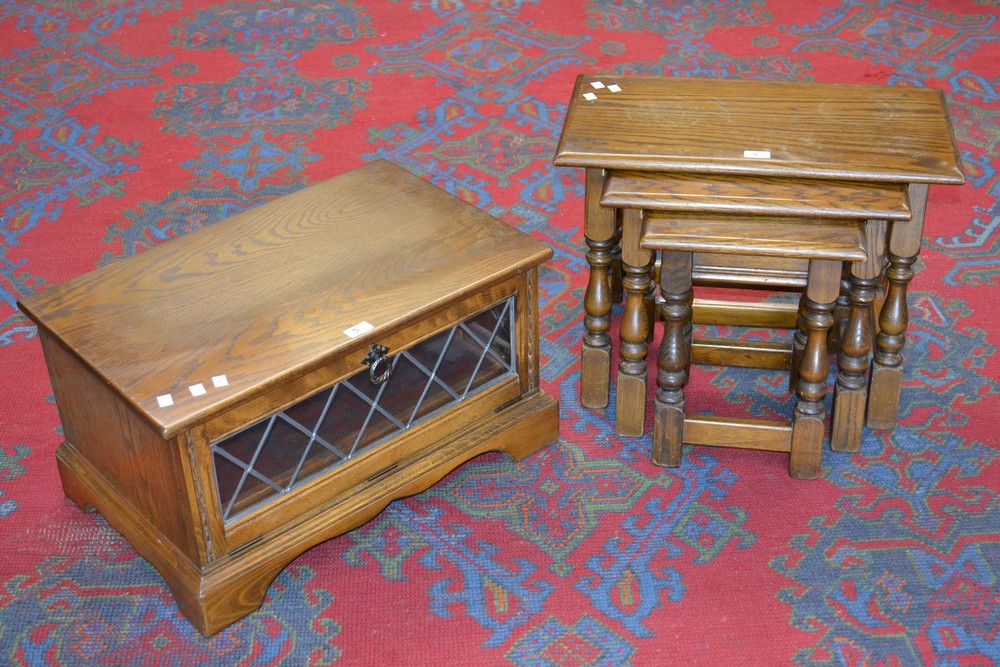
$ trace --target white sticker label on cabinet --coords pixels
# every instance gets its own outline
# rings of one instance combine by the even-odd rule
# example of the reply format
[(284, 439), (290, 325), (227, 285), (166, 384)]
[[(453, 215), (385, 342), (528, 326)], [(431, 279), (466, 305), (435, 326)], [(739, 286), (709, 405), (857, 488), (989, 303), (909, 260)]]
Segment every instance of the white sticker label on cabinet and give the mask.
[(596, 95), (592, 93), (588, 92), (583, 94), (583, 97), (589, 101), (592, 101), (597, 99), (597, 95)]
[(591, 86), (595, 89), (602, 89), (605, 87), (603, 83), (599, 81), (591, 82)]
[(743, 154), (745, 158), (770, 159), (771, 155), (770, 151), (752, 150), (745, 150)]
[(211, 377), (213, 386), (217, 388), (226, 386), (229, 384), (226, 375), (218, 375)]
[(621, 87), (616, 84), (612, 84), (606, 87), (611, 92), (619, 92), (622, 90)]
[(357, 337), (374, 329), (373, 325), (366, 321), (364, 321), (345, 330), (344, 334), (351, 338)]
[(166, 395), (157, 396), (157, 402), (159, 407), (163, 408), (171, 406), (174, 404), (171, 394), (164, 394)]
[(192, 396), (200, 396), (208, 393), (203, 384), (199, 383), (189, 386), (188, 388)]

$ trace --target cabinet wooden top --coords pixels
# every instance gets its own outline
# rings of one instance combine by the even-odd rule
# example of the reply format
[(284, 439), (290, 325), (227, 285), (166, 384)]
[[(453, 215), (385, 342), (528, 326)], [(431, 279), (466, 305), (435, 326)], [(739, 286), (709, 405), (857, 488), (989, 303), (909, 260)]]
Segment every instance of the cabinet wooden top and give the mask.
[[(334, 358), (346, 347), (366, 348), (383, 332), (541, 263), (551, 256), (552, 249), (392, 164), (379, 160), (22, 299), (21, 309), (73, 351), (166, 434), (175, 433), (180, 425), (198, 421), (282, 376), (304, 372)], [(161, 407), (157, 398), (170, 393), (174, 405)], [(200, 383), (208, 392), (195, 397), (188, 388)], [(226, 385), (215, 388), (213, 378), (225, 376)]]
[(919, 182), (961, 184), (964, 180), (943, 95), (938, 89), (896, 86), (603, 75), (579, 75), (574, 88), (554, 162), (560, 166), (846, 179), (908, 183)]

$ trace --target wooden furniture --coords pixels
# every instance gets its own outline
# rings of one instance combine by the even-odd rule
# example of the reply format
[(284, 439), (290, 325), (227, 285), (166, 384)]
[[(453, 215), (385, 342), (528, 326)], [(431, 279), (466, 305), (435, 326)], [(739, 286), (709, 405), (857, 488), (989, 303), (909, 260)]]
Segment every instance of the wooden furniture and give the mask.
[[(840, 289), (843, 262), (864, 262), (868, 256), (864, 241), (865, 226), (851, 220), (760, 217), (748, 220), (745, 225), (734, 225), (728, 215), (697, 214), (627, 211), (625, 224), (638, 217), (644, 218), (640, 244), (643, 249), (661, 252), (660, 284), (664, 332), (659, 352), (651, 460), (660, 465), (679, 466), (684, 443), (783, 451), (789, 452), (789, 471), (793, 477), (809, 479), (818, 477), (825, 431), (824, 398), (829, 367), (826, 336), (833, 323), (833, 312)], [(794, 416), (790, 423), (687, 414), (684, 393), (690, 368), (692, 279), (694, 252), (729, 254), (752, 258), (777, 257), (807, 260), (808, 276), (803, 298), (802, 328), (806, 333), (804, 344), (793, 359), (797, 399)]]
[[(906, 187), (897, 184), (838, 181), (834, 182), (706, 174), (661, 174), (654, 172), (611, 172), (605, 181), (601, 204), (619, 209), (653, 210), (695, 216), (704, 214), (715, 220), (727, 215), (735, 227), (755, 226), (765, 216), (794, 218), (807, 222), (818, 217), (863, 222), (868, 230), (867, 259), (846, 267), (848, 290), (841, 295), (845, 303), (840, 325), (834, 329), (840, 359), (831, 432), (831, 448), (842, 452), (859, 450), (867, 398), (866, 374), (873, 335), (872, 308), (875, 287), (883, 270), (886, 221), (905, 222), (910, 216)], [(695, 248), (692, 260), (692, 281), (695, 286), (801, 291), (806, 287), (809, 260), (802, 257), (704, 252)], [(800, 323), (797, 305), (790, 303), (756, 302), (745, 300), (694, 299), (692, 322), (795, 329)], [(692, 341), (691, 361), (703, 364), (791, 369), (795, 379), (791, 345), (767, 342), (744, 342), (700, 336)], [(623, 234), (632, 238), (639, 223), (624, 226)], [(648, 286), (648, 281), (633, 294), (637, 299)], [(636, 378), (644, 390), (645, 373)], [(797, 340), (804, 344), (806, 333), (802, 330)], [(705, 238), (705, 247), (710, 249), (713, 239)], [(626, 260), (625, 273), (633, 273)]]
[[(607, 175), (619, 171), (815, 180), (820, 188), (835, 189), (840, 181), (898, 184), (907, 188), (912, 220), (891, 225), (888, 243), (888, 290), (880, 320), (870, 384), (867, 422), (872, 428), (892, 428), (898, 408), (903, 345), (906, 325), (906, 291), (921, 241), (928, 186), (932, 183), (957, 184), (964, 182), (943, 95), (936, 89), (885, 86), (603, 75), (581, 75), (576, 82), (554, 160), (555, 165), (586, 168), (584, 226), (590, 275), (583, 304), (586, 312), (581, 365), (581, 402), (585, 407), (602, 408), (607, 405), (611, 356), (610, 323), (612, 292), (608, 277), (619, 238), (623, 257), (639, 254), (636, 238), (629, 238), (615, 209), (600, 205)], [(617, 428), (622, 435), (642, 434), (645, 402), (637, 399), (645, 363), (645, 318), (637, 312), (641, 305), (635, 298), (626, 300), (622, 324), (622, 356), (619, 374)], [(635, 289), (644, 266), (625, 263), (623, 285)]]
[(422, 491), (469, 458), (496, 448), (520, 458), (558, 437), (558, 403), (539, 388), (537, 267), (551, 256), (551, 249), (387, 162), (375, 162), (25, 298), (20, 307), (37, 323), (66, 437), (56, 454), (66, 495), (83, 508), (99, 510), (164, 577), (183, 612), (203, 634), (212, 634), (257, 608), (276, 573), (308, 548), (366, 522), (394, 499)]

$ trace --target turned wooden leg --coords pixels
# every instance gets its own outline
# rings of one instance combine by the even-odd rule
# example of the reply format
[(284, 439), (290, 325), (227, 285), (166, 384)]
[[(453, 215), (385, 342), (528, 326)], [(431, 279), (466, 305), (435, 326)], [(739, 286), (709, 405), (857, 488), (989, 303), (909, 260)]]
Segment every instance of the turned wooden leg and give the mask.
[(600, 409), (607, 407), (609, 391), (611, 358), (611, 338), (609, 334), (612, 302), (609, 274), (616, 226), (614, 210), (600, 207), (600, 196), (603, 185), (603, 169), (587, 169), (586, 174), (585, 207), (585, 238), (588, 248), (586, 256), (590, 271), (584, 299), (585, 316), (581, 363), (581, 403), (585, 408)]
[(829, 371), (827, 337), (834, 320), (833, 313), (839, 291), (841, 262), (827, 260), (811, 260), (810, 264), (808, 286), (804, 296), (804, 327), (807, 333), (799, 364), (796, 408), (793, 419), (789, 470), (792, 478), (813, 479), (819, 476), (824, 433), (826, 381)]
[(851, 269), (848, 316), (840, 333), (838, 362), (839, 370), (836, 383), (831, 430), (831, 448), (836, 451), (859, 451), (868, 395), (866, 374), (868, 369), (873, 338), (872, 325), (872, 307), (881, 275), (884, 251), (885, 225), (883, 221), (869, 221), (866, 227), (866, 245), (868, 249), (867, 261), (853, 263)]
[(586, 408), (601, 409), (607, 406), (609, 390), (611, 347), (611, 339), (609, 333), (611, 318), (611, 306), (610, 291), (608, 287), (607, 272), (610, 261), (610, 241), (600, 241), (586, 238), (589, 250), (586, 256), (590, 269), (590, 279), (587, 286), (584, 304), (585, 310), (583, 347), (581, 363), (581, 402)]
[(692, 254), (683, 252), (663, 252), (660, 279), (662, 300), (660, 307), (664, 328), (657, 361), (657, 384), (652, 441), (652, 462), (657, 465), (675, 467), (680, 465), (684, 435), (685, 404), (684, 389), (689, 377), (691, 339), (690, 335), (693, 297), (691, 284)]
[(652, 342), (655, 331), (655, 323), (657, 320), (659, 312), (659, 306), (656, 300), (657, 296), (657, 292), (656, 287), (659, 280), (659, 266), (656, 253), (653, 253), (653, 263), (649, 275), (648, 288), (644, 300), (644, 306), (646, 310), (647, 321), (649, 322), (647, 338), (647, 342)]
[(888, 249), (889, 266), (886, 271), (888, 286), (878, 319), (879, 331), (876, 337), (876, 349), (872, 367), (868, 402), (867, 425), (874, 429), (892, 429), (897, 422), (902, 382), (903, 347), (908, 320), (906, 299), (908, 286), (913, 277), (912, 267), (920, 251), (928, 190), (928, 184), (909, 184), (908, 191), (912, 218), (905, 222), (892, 223)]
[(650, 286), (650, 274), (652, 269), (651, 252), (639, 247), (642, 222), (642, 211), (637, 209), (626, 209), (623, 216), (623, 273), (622, 284), (625, 291), (625, 303), (620, 326), (620, 361), (617, 385), (616, 431), (619, 435), (636, 437), (644, 435), (647, 391), (647, 337), (650, 326), (646, 304), (646, 295)]
[(840, 341), (850, 316), (851, 303), (850, 299), (851, 279), (854, 263), (844, 262), (843, 275), (840, 285), (840, 292), (836, 302), (834, 313), (834, 323), (828, 335), (828, 346), (831, 353), (839, 354)]
[(798, 305), (798, 313), (796, 323), (796, 327), (793, 335), (788, 390), (794, 394), (797, 390), (799, 379), (799, 368), (803, 351), (807, 340), (808, 332), (805, 321), (806, 313), (806, 307), (805, 302), (806, 296), (804, 292), (800, 297)]
[(851, 305), (847, 322), (841, 335), (838, 362), (839, 369), (835, 390), (833, 417), (831, 432), (831, 448), (836, 451), (859, 451), (867, 397), (867, 373), (872, 340), (870, 322), (871, 308), (878, 279), (865, 279), (855, 276), (852, 281), (850, 296)]
[(611, 261), (609, 274), (609, 286), (612, 303), (620, 303), (624, 300), (622, 258), (622, 234), (621, 223), (622, 211), (619, 209), (615, 211), (616, 221), (616, 228), (613, 240), (614, 243), (611, 250)]
[(888, 289), (879, 317), (879, 332), (876, 338), (876, 346), (871, 377), (871, 384), (867, 418), (868, 427), (875, 429), (891, 429), (896, 425), (902, 379), (903, 348), (905, 343), (905, 334), (908, 322), (908, 312), (906, 300), (907, 287), (913, 276), (912, 266), (917, 257), (900, 257), (890, 254), (887, 273)]

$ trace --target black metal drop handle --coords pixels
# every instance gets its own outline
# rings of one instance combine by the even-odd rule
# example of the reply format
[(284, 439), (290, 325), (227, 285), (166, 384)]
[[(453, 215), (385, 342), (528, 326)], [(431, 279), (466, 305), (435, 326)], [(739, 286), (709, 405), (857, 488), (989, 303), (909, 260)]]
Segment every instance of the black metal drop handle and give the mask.
[(363, 364), (369, 366), (369, 377), (371, 382), (377, 385), (386, 381), (390, 376), (393, 369), (393, 365), (390, 359), (385, 356), (389, 349), (388, 347), (378, 344), (373, 344), (362, 361)]

